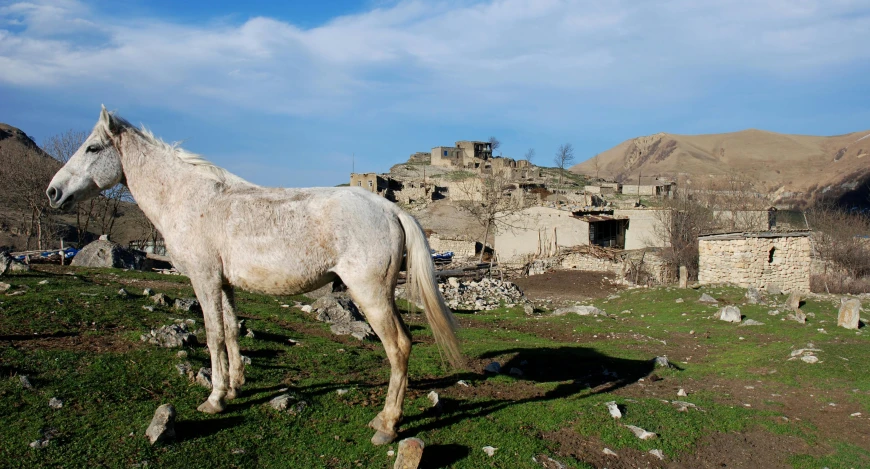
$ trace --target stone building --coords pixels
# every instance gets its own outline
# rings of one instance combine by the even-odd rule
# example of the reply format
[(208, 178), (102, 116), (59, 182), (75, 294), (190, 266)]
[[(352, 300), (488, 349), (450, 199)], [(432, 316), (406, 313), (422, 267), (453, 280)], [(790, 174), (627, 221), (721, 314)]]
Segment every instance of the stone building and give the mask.
[(785, 292), (810, 292), (811, 245), (808, 231), (799, 232), (754, 232), (708, 235), (699, 237), (699, 284), (729, 283), (742, 287), (769, 288), (773, 286)]
[(633, 183), (623, 183), (621, 187), (621, 193), (628, 195), (649, 196), (671, 198), (676, 187), (674, 183), (668, 179), (656, 177), (642, 178), (638, 182), (630, 181)]
[(470, 141), (457, 141), (454, 147), (437, 146), (432, 149), (430, 164), (434, 166), (452, 167), (470, 169), (474, 169), (478, 168), (486, 161), (492, 159), (492, 150), (490, 142)]
[(350, 187), (361, 187), (372, 192), (377, 193), (382, 195), (388, 188), (388, 180), (376, 173), (352, 173), (350, 179)]

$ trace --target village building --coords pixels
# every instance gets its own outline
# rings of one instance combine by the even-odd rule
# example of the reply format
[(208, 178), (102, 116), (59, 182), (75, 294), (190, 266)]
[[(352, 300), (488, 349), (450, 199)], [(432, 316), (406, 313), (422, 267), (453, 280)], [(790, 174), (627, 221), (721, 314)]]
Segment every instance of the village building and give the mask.
[(626, 195), (647, 196), (666, 198), (671, 198), (676, 188), (675, 183), (665, 178), (653, 177), (647, 178), (640, 178), (639, 182), (623, 183), (621, 187), (621, 193)]
[(387, 178), (384, 177), (375, 173), (352, 173), (350, 177), (350, 187), (360, 187), (375, 193), (383, 195), (389, 187)]
[(714, 284), (727, 283), (746, 288), (751, 287), (767, 289), (774, 287), (785, 292), (810, 292), (811, 244), (808, 231), (788, 232), (777, 232), (763, 231), (705, 235), (699, 237), (699, 263), (698, 284)]

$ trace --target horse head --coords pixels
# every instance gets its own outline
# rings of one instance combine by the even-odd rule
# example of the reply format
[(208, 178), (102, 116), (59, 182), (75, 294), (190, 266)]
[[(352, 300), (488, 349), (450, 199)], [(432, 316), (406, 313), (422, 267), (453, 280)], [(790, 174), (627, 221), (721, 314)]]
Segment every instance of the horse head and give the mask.
[(97, 123), (89, 136), (63, 167), (54, 176), (46, 192), (52, 207), (65, 209), (80, 201), (87, 200), (94, 197), (104, 190), (112, 187), (122, 181), (124, 176), (119, 152), (115, 140), (126, 125), (126, 121), (111, 114), (103, 106)]

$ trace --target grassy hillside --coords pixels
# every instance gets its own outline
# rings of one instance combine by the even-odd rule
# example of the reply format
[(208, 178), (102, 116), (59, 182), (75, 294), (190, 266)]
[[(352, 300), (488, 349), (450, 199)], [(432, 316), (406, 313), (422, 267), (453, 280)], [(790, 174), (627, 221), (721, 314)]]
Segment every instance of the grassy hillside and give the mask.
[[(519, 308), (460, 314), (461, 336), (469, 363), (465, 370), (448, 370), (439, 358), (428, 327), (419, 313), (403, 313), (414, 338), (406, 413), (400, 437), (417, 436), (426, 442), (423, 467), (487, 468), (538, 468), (532, 458), (551, 457), (573, 468), (600, 467), (867, 467), (870, 463), (870, 443), (865, 432), (870, 409), (870, 344), (865, 334), (836, 328), (836, 299), (810, 299), (803, 308), (815, 316), (804, 326), (767, 313), (781, 308), (784, 298), (774, 298), (769, 305), (743, 305), (743, 291), (732, 288), (676, 289), (629, 290), (592, 303), (608, 312), (607, 317), (551, 316), (548, 311), (529, 318)], [(328, 327), (291, 305), (308, 299), (241, 294), (239, 312), (256, 336), (241, 339), (242, 353), (251, 358), (245, 392), (220, 416), (203, 415), (194, 410), (209, 392), (180, 375), (174, 366), (188, 360), (195, 370), (210, 363), (203, 346), (186, 348), (187, 357), (140, 342), (139, 335), (178, 318), (201, 319), (158, 306), (153, 312), (142, 309), (154, 303), (139, 294), (145, 286), (176, 298), (193, 294), (185, 278), (117, 271), (56, 268), (3, 278), (24, 294), (3, 297), (0, 307), (0, 456), (6, 467), (250, 467), (393, 467), (387, 448), (371, 446), (366, 422), (382, 408), (389, 370), (381, 344), (330, 335)], [(150, 446), (143, 435), (156, 407), (171, 402), (178, 410), (177, 441)], [(742, 327), (708, 318), (716, 309), (694, 301), (705, 292), (725, 303), (738, 304), (745, 316), (765, 325)], [(286, 391), (309, 405), (298, 415), (272, 410), (265, 403)], [(789, 359), (794, 349), (815, 348), (818, 364)], [(521, 374), (486, 375), (482, 368), (497, 360), (506, 372), (515, 367)], [(623, 424), (633, 424), (658, 435), (656, 439), (639, 440)], [(27, 446), (48, 431), (57, 435), (45, 449)], [(444, 405), (442, 413), (434, 411), (425, 395), (437, 390)], [(604, 405), (615, 400), (625, 415), (620, 421), (610, 417)], [(651, 358), (667, 355), (674, 368), (655, 368)], [(35, 389), (22, 389), (18, 376), (28, 375)], [(52, 396), (64, 400), (62, 409), (47, 406)], [(491, 458), (481, 450), (485, 445), (499, 448)], [(116, 293), (121, 286), (134, 294), (124, 299)], [(647, 452), (661, 449), (664, 461)], [(605, 455), (605, 447), (619, 456)]]

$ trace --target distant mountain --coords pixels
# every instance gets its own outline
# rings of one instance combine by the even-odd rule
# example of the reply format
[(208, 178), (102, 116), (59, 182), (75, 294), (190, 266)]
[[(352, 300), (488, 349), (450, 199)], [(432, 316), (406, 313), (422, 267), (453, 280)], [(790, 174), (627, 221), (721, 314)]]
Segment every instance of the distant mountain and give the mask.
[[(639, 176), (664, 176), (696, 182), (727, 175), (737, 175), (752, 182), (759, 191), (771, 193), (781, 202), (800, 205), (822, 196), (831, 196), (845, 203), (857, 203), (864, 206), (870, 205), (868, 194), (870, 176), (870, 130), (831, 137), (781, 134), (760, 130), (751, 129), (732, 133), (700, 135), (680, 135), (661, 133), (628, 140), (598, 155), (598, 177), (620, 180), (630, 180)], [(596, 163), (594, 158), (570, 168), (573, 172), (596, 176)]]

